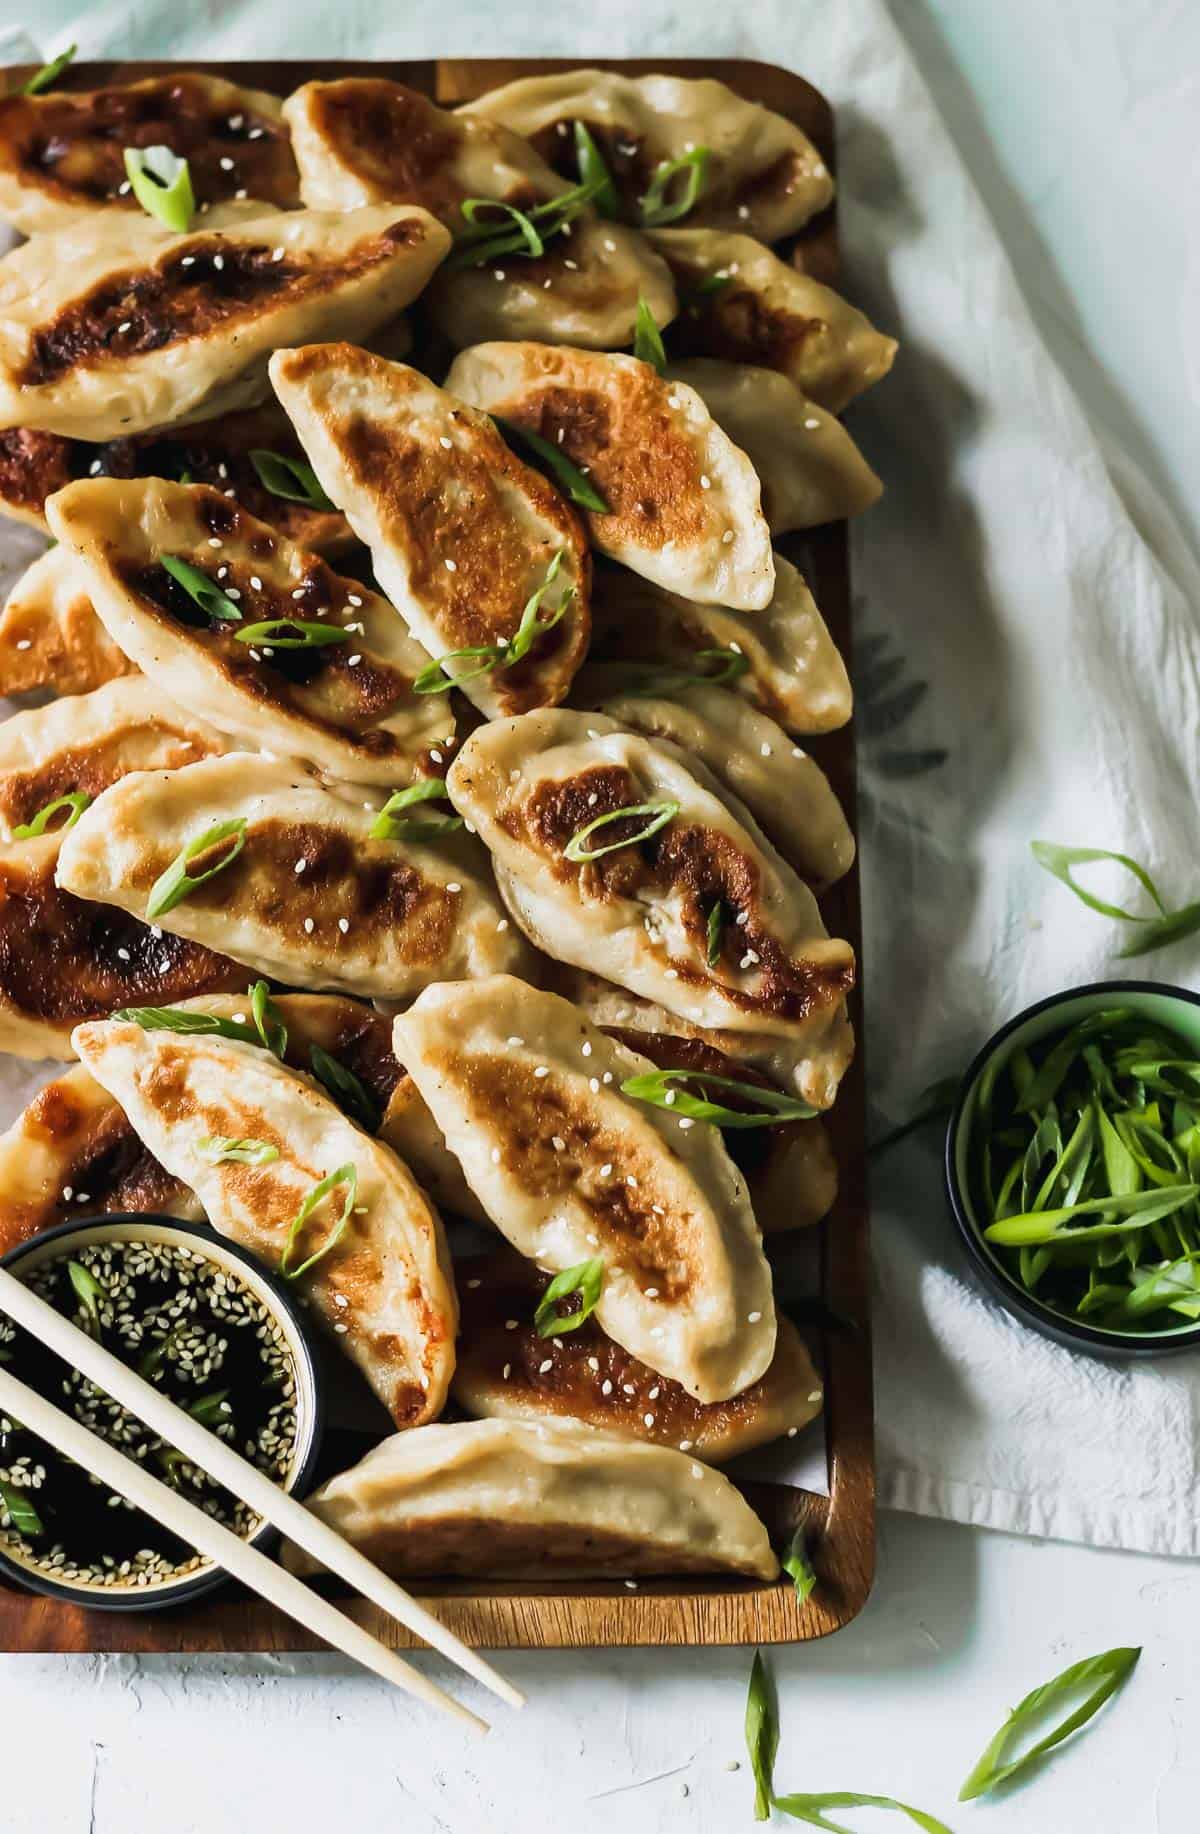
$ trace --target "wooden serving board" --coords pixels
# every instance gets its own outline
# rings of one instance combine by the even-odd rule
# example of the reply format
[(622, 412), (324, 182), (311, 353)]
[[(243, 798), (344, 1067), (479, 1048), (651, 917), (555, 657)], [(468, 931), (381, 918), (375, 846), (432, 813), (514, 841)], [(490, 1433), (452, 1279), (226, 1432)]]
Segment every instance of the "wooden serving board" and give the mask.
[[(639, 1581), (635, 1591), (618, 1582), (529, 1583), (437, 1582), (413, 1586), (468, 1643), (486, 1648), (747, 1644), (812, 1640), (840, 1629), (860, 1611), (872, 1586), (875, 1550), (875, 1504), (864, 1083), (860, 993), (850, 1002), (860, 1046), (829, 1120), (842, 1182), (837, 1206), (820, 1228), (819, 1295), (833, 1324), (806, 1329), (825, 1373), (828, 1497), (783, 1484), (747, 1483), (745, 1491), (780, 1546), (796, 1524), (804, 1523), (819, 1582), (805, 1606), (799, 1607), (789, 1578), (771, 1586), (725, 1579), (669, 1578)], [(305, 1630), (233, 1585), (190, 1608), (145, 1613), (88, 1611), (0, 1584), (0, 1650), (60, 1652), (282, 1651), (319, 1647)], [(571, 69), (572, 60), (452, 60), (389, 63), (297, 62), (76, 64), (62, 86), (85, 89), (174, 69), (200, 69), (283, 95), (307, 80), (371, 73), (398, 80), (452, 107), (516, 77)], [(639, 75), (659, 72), (688, 77), (715, 77), (796, 122), (834, 165), (833, 116), (823, 96), (793, 72), (760, 63), (690, 59), (603, 61), (602, 67)], [(777, 544), (804, 571), (835, 640), (850, 662), (850, 599), (845, 526), (839, 523)], [(810, 742), (855, 827), (855, 764), (853, 727)], [(793, 259), (821, 280), (834, 280), (839, 266), (835, 214), (832, 209), (806, 227), (793, 252)], [(822, 901), (828, 930), (851, 940), (862, 961), (857, 866)], [(347, 1608), (376, 1635), (400, 1648), (419, 1641), (367, 1604), (347, 1600)], [(811, 1252), (801, 1233), (772, 1238), (772, 1262), (785, 1279), (789, 1260), (805, 1263)]]

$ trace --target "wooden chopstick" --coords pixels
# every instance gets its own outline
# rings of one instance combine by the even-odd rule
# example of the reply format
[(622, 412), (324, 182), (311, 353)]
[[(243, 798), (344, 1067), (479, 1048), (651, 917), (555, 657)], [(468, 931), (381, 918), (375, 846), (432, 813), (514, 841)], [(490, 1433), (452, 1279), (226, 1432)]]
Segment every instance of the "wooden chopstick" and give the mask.
[[(35, 1337), (74, 1366), (247, 1505), (364, 1596), (416, 1634), (507, 1703), (520, 1708), (525, 1697), (414, 1598), (321, 1520), (213, 1433), (121, 1361), (4, 1268), (0, 1267), (0, 1307)], [(110, 1481), (137, 1503), (128, 1474), (141, 1469), (119, 1453), (121, 1476)], [(270, 1561), (264, 1562), (276, 1576), (292, 1580)], [(318, 1596), (296, 1581), (292, 1581), (307, 1599)], [(348, 1627), (351, 1621), (335, 1611), (332, 1618)], [(173, 1501), (176, 1493), (149, 1479)], [(219, 1564), (234, 1571), (231, 1561), (222, 1554)], [(247, 1544), (230, 1534), (228, 1540), (243, 1549)], [(299, 1615), (290, 1605), (284, 1606), (291, 1616)], [(378, 1653), (384, 1647), (366, 1639)], [(421, 1680), (422, 1690), (433, 1686)]]
[(442, 1709), (477, 1731), (488, 1731), (487, 1723), (459, 1703), (317, 1593), (186, 1498), (0, 1366), (0, 1404), (44, 1440), (130, 1500), (150, 1516), (332, 1646), (425, 1703)]

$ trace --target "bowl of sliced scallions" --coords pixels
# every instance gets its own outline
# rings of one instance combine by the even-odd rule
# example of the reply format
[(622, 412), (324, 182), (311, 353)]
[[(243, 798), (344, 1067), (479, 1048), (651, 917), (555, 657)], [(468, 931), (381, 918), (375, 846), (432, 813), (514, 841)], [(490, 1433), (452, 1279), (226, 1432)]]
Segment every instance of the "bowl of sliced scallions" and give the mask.
[(1069, 990), (1029, 1008), (1004, 1026), (979, 1053), (963, 1080), (947, 1134), (946, 1175), (951, 1208), (973, 1262), (989, 1286), (1015, 1312), (1061, 1343), (1117, 1357), (1165, 1354), (1200, 1345), (1200, 996), (1182, 989), (1145, 982), (1113, 982)]

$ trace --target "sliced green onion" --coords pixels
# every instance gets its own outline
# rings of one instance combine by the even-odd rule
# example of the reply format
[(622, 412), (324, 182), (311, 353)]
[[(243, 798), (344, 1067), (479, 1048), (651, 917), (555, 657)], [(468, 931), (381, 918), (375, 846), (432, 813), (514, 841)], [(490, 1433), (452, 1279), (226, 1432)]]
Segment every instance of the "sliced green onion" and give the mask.
[(568, 498), (578, 506), (595, 513), (611, 514), (610, 506), (589, 479), (555, 444), (526, 428), (493, 416), (494, 422), (508, 442), (519, 447), (524, 444), (539, 461)]
[(369, 831), (370, 839), (391, 841), (418, 840), (437, 838), (461, 829), (464, 824), (463, 818), (455, 814), (432, 813), (428, 819), (416, 819), (403, 815), (405, 811), (417, 805), (432, 801), (449, 800), (445, 779), (423, 779), (403, 790), (393, 793), (378, 814)]
[(771, 1798), (773, 1807), (793, 1819), (824, 1830), (829, 1834), (856, 1834), (843, 1823), (830, 1820), (824, 1811), (831, 1809), (867, 1807), (899, 1812), (926, 1834), (953, 1834), (946, 1824), (934, 1816), (892, 1797), (845, 1791), (819, 1793), (792, 1793)]
[(114, 1019), (138, 1024), (144, 1031), (166, 1030), (185, 1035), (213, 1035), (244, 1043), (256, 1043), (248, 1033), (248, 1028), (213, 1014), (191, 1011), (185, 1011), (170, 1007), (129, 1007), (114, 1011), (110, 1016)]
[[(708, 147), (698, 147), (674, 160), (663, 160), (657, 167), (646, 194), (640, 199), (642, 226), (657, 227), (680, 221), (691, 212), (702, 192), (711, 153)], [(674, 180), (682, 173), (687, 175), (672, 202), (668, 195)]]
[(644, 296), (639, 294), (637, 304), (633, 353), (636, 358), (651, 365), (660, 375), (666, 367), (666, 354), (660, 329)]
[(50, 89), (57, 81), (76, 56), (79, 47), (73, 42), (69, 47), (49, 62), (38, 69), (22, 86), (19, 93), (26, 95), (38, 95)]
[(27, 1538), (44, 1534), (44, 1526), (34, 1506), (28, 1501), (24, 1487), (19, 1488), (6, 1482), (0, 1482), (0, 1500), (9, 1516), (11, 1528), (18, 1534)]
[(312, 1071), (340, 1108), (367, 1132), (373, 1134), (377, 1131), (381, 1118), (380, 1109), (373, 1095), (359, 1077), (335, 1057), (318, 1045), (312, 1045), (310, 1055)]
[(199, 1397), (188, 1405), (188, 1412), (200, 1423), (210, 1428), (231, 1417), (231, 1410), (228, 1404), (229, 1389), (221, 1389)]
[[(598, 188), (592, 184), (580, 184), (526, 211), (494, 199), (473, 198), (464, 200), (461, 209), (468, 226), (458, 239), (456, 248), (445, 264), (448, 270), (482, 266), (498, 257), (509, 256), (536, 258), (544, 253), (545, 243), (563, 232), (592, 200)], [(501, 224), (476, 222), (482, 208), (502, 211), (505, 221)]]
[(252, 1019), (262, 1045), (282, 1062), (286, 1053), (288, 1038), (287, 1026), (272, 999), (267, 981), (260, 979), (248, 989), (251, 1001)]
[[(539, 1337), (546, 1338), (570, 1332), (580, 1327), (592, 1314), (601, 1296), (605, 1273), (605, 1264), (601, 1258), (593, 1258), (557, 1274), (545, 1290), (535, 1312), (534, 1323)], [(579, 1309), (564, 1313), (559, 1308), (560, 1302), (577, 1296), (580, 1302)]]
[(652, 664), (623, 691), (634, 696), (659, 695), (669, 696), (677, 690), (692, 685), (725, 686), (749, 672), (750, 664), (744, 653), (730, 646), (704, 649), (694, 652), (696, 663), (713, 663), (713, 668), (687, 670), (680, 668), (661, 668)]
[(716, 665), (699, 673), (696, 679), (711, 685), (721, 685), (741, 677), (749, 672), (750, 665), (749, 660), (744, 653), (731, 647), (719, 647), (699, 650), (695, 654), (695, 660), (699, 663), (711, 662)]
[(560, 547), (551, 561), (543, 581), (527, 601), (516, 633), (504, 653), (503, 666), (514, 666), (524, 659), (536, 639), (550, 630), (562, 619), (575, 595), (575, 585), (570, 585), (559, 604), (552, 610), (548, 618), (539, 622), (538, 615), (543, 597), (555, 580), (565, 553)]
[[(1200, 1193), (1200, 1186), (1191, 1183), (1137, 1192), (1125, 1197), (1103, 1196), (1060, 1208), (1006, 1216), (984, 1230), (985, 1240), (1008, 1246), (1031, 1246), (1100, 1240), (1131, 1230), (1144, 1229), (1194, 1201)], [(1094, 1215), (1122, 1219), (1075, 1227), (1075, 1218)]]
[[(808, 1104), (781, 1092), (707, 1072), (675, 1067), (643, 1073), (623, 1081), (620, 1086), (621, 1092), (629, 1097), (692, 1119), (709, 1121), (721, 1127), (745, 1129), (813, 1118), (819, 1111)], [(702, 1086), (729, 1089), (761, 1104), (761, 1111), (743, 1112), (691, 1095), (688, 1091), (672, 1086), (682, 1082), (692, 1082)]]
[(259, 1139), (218, 1136), (206, 1136), (197, 1142), (197, 1150), (212, 1164), (231, 1162), (257, 1166), (275, 1162), (280, 1156), (277, 1146)]
[(125, 170), (134, 195), (145, 211), (159, 220), (170, 230), (185, 234), (190, 227), (196, 204), (187, 160), (176, 156), (170, 148), (160, 145), (143, 148), (126, 147), (123, 154)]
[(311, 649), (350, 641), (350, 632), (324, 623), (296, 618), (281, 618), (244, 625), (234, 633), (236, 640), (253, 645), (261, 645), (276, 650), (290, 650)]
[[(580, 863), (598, 858), (627, 846), (639, 844), (650, 838), (668, 824), (679, 811), (681, 805), (675, 799), (662, 799), (628, 806), (597, 817), (576, 832), (564, 849), (564, 856), (569, 860)], [(614, 822), (644, 815), (652, 818), (640, 832), (595, 849), (588, 849), (585, 844), (593, 833)]]
[[(281, 1255), (279, 1270), (284, 1278), (297, 1279), (329, 1254), (341, 1239), (349, 1223), (357, 1198), (358, 1174), (354, 1164), (348, 1163), (331, 1172), (318, 1183), (304, 1200), (291, 1227)], [(342, 1183), (348, 1187), (340, 1215), (322, 1244), (298, 1266), (289, 1266), (289, 1260), (303, 1226), (329, 1195)]]
[(770, 1818), (774, 1790), (773, 1779), (779, 1740), (778, 1712), (772, 1683), (760, 1651), (756, 1651), (752, 1663), (745, 1714), (744, 1731), (755, 1787), (754, 1819), (764, 1822)]
[[(151, 922), (168, 913), (200, 886), (228, 867), (240, 855), (245, 843), (247, 818), (233, 818), (214, 824), (185, 845), (175, 859), (153, 884), (146, 907), (146, 920)], [(192, 861), (227, 842), (232, 843), (215, 864), (194, 875), (188, 869)]]
[[(964, 1783), (959, 1794), (960, 1802), (978, 1798), (1032, 1763), (1087, 1722), (1126, 1681), (1136, 1665), (1142, 1650), (1136, 1647), (1119, 1647), (1072, 1665), (1055, 1678), (1030, 1692), (1009, 1714)], [(1015, 1759), (1003, 1761), (1004, 1753), (1014, 1736), (1029, 1726), (1042, 1723), (1046, 1710), (1064, 1697), (1070, 1697), (1085, 1688), (1091, 1689), (1082, 1703), (1046, 1735)]]
[(83, 792), (70, 792), (57, 798), (40, 808), (29, 822), (17, 825), (13, 830), (14, 839), (28, 839), (40, 837), (45, 833), (54, 816), (63, 808), (71, 810), (69, 818), (54, 831), (64, 834), (75, 825), (92, 800), (91, 796)]
[[(474, 238), (464, 235), (463, 240), (490, 238), (509, 230), (515, 230), (525, 245), (522, 251), (531, 258), (539, 258), (545, 253), (545, 245), (541, 235), (528, 215), (516, 206), (498, 199), (476, 197), (463, 200), (460, 206), (461, 214), (474, 233)], [(499, 213), (497, 218), (480, 222), (480, 211)]]
[(793, 1580), (798, 1603), (804, 1604), (814, 1589), (817, 1582), (817, 1576), (808, 1554), (806, 1537), (802, 1527), (797, 1527), (790, 1539), (786, 1551), (781, 1560), (781, 1566)]
[(708, 967), (716, 966), (720, 958), (723, 923), (723, 902), (719, 899), (714, 902), (709, 914), (706, 927), (706, 960)]
[(84, 1330), (98, 1341), (102, 1335), (100, 1305), (106, 1296), (102, 1287), (96, 1278), (82, 1263), (72, 1259), (67, 1261), (67, 1270), (71, 1285), (83, 1311), (84, 1317)]
[(335, 507), (321, 486), (314, 470), (305, 460), (267, 449), (251, 449), (248, 455), (261, 485), (272, 495), (320, 510), (331, 510)]
[(167, 572), (208, 616), (223, 621), (241, 622), (242, 614), (237, 605), (197, 567), (178, 556), (163, 555), (160, 563)]
[(577, 119), (574, 123), (574, 140), (580, 182), (592, 188), (592, 200), (599, 215), (615, 221), (620, 215), (619, 197), (610, 170), (591, 131), (583, 121)]
[[(432, 661), (422, 669), (412, 683), (412, 692), (418, 694), (442, 693), (470, 682), (493, 670), (503, 657), (503, 649), (497, 645), (478, 645), (451, 651)], [(458, 673), (446, 666), (460, 662), (477, 664)]]

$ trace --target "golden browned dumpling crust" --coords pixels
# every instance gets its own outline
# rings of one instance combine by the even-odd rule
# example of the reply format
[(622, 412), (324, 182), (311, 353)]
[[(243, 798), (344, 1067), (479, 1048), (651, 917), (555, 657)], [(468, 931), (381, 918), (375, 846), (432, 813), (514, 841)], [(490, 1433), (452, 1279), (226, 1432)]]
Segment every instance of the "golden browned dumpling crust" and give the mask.
[(820, 1411), (823, 1387), (796, 1328), (780, 1317), (774, 1360), (763, 1377), (737, 1395), (717, 1403), (703, 1403), (615, 1343), (590, 1319), (569, 1331), (545, 1339), (535, 1328), (534, 1315), (550, 1277), (510, 1250), (455, 1263), (462, 1318), (453, 1396), (468, 1412), (478, 1416), (539, 1421), (573, 1418), (599, 1429), (681, 1450), (714, 1465), (800, 1429)]
[(278, 98), (210, 76), (184, 72), (86, 92), (61, 88), (36, 96), (14, 94), (0, 99), (0, 214), (25, 233), (53, 230), (81, 215), (103, 209), (141, 210), (127, 180), (123, 149), (166, 145), (187, 162), (197, 205), (249, 198), (288, 209), (300, 203), (298, 179)]
[(38, 558), (17, 581), (0, 616), (0, 694), (10, 696), (44, 688), (62, 695), (82, 694), (120, 676), (134, 672), (134, 666), (109, 636), (95, 611), (90, 594), (78, 575), (71, 552), (55, 545)]

